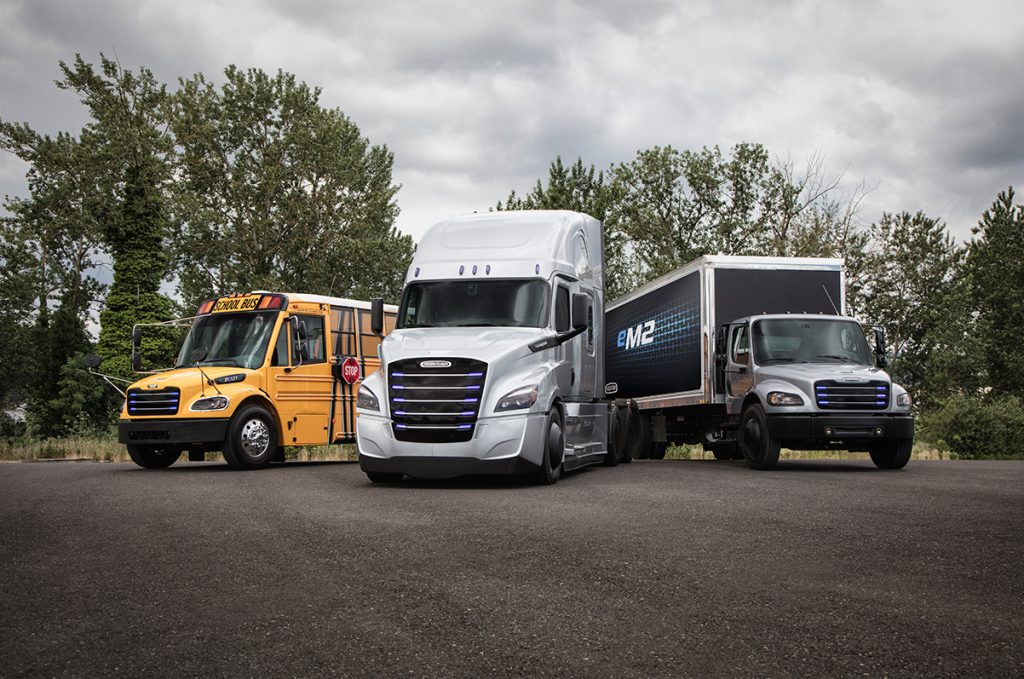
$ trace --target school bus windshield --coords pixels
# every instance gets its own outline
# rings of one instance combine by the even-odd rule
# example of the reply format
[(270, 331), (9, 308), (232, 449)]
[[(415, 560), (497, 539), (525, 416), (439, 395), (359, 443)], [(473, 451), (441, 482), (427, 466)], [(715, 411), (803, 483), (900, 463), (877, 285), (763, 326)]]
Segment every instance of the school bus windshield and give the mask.
[(207, 355), (201, 363), (205, 365), (227, 365), (250, 369), (255, 369), (263, 363), (278, 311), (263, 312), (224, 313), (202, 316), (195, 321), (184, 341), (176, 362), (176, 367), (183, 367), (191, 364), (189, 359), (194, 350), (203, 347), (207, 348)]

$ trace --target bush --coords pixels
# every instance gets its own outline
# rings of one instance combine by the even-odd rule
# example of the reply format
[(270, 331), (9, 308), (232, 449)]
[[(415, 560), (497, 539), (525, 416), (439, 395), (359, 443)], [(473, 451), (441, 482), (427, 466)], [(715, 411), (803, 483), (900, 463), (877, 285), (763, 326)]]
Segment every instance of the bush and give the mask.
[(997, 396), (989, 395), (955, 395), (941, 403), (936, 409), (922, 415), (920, 419), (920, 436), (955, 453), (963, 459), (1024, 458), (1024, 401), (1016, 396)]

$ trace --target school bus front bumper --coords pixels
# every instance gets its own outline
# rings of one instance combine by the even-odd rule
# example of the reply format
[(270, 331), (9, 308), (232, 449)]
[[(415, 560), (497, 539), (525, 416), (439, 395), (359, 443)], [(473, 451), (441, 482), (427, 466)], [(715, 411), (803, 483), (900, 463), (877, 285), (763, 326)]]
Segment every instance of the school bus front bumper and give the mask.
[(172, 419), (120, 420), (118, 426), (118, 442), (125, 444), (179, 444), (183, 446), (199, 446), (210, 447), (210, 444), (217, 444), (217, 450), (224, 440), (229, 422), (229, 418), (195, 418), (191, 419)]

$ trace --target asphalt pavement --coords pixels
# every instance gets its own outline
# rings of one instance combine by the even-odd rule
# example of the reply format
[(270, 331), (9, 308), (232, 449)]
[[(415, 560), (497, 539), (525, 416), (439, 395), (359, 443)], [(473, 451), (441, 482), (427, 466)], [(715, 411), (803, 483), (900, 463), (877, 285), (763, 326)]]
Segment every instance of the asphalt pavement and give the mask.
[(740, 462), (641, 461), (569, 474), (553, 487), (489, 479), (373, 486), (353, 463), (290, 463), (255, 472), (235, 472), (215, 463), (180, 463), (167, 470), (144, 470), (125, 463), (16, 463), (0, 465), (0, 676), (328, 676), (733, 677), (756, 676), (1023, 676), (1024, 661), (1024, 462), (912, 462), (904, 471), (886, 472), (860, 461), (789, 461), (770, 472), (754, 472)]

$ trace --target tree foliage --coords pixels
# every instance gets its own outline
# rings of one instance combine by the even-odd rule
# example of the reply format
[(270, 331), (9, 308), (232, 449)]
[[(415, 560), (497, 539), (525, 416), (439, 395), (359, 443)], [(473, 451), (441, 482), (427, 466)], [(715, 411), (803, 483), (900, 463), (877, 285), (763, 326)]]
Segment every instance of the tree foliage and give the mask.
[(984, 361), (989, 382), (995, 391), (1024, 397), (1024, 296), (1024, 205), (1014, 202), (1014, 192), (1011, 186), (1007, 191), (999, 193), (993, 204), (983, 215), (974, 232), (975, 238), (969, 246), (968, 269), (970, 276), (970, 288), (978, 314), (978, 339), (983, 348)]
[(320, 90), (297, 81), (293, 75), (281, 72), (272, 77), (260, 70), (226, 69), (226, 83), (219, 90), (200, 74), (183, 82), (173, 101), (172, 128), (182, 151), (177, 158), (176, 217), (178, 228), (175, 238), (180, 290), (187, 303), (207, 296), (252, 289), (277, 289), (366, 297), (377, 295), (396, 300), (412, 251), (411, 239), (395, 231), (397, 185), (392, 184), (392, 153), (384, 146), (372, 145), (340, 110), (323, 108), (319, 102)]

